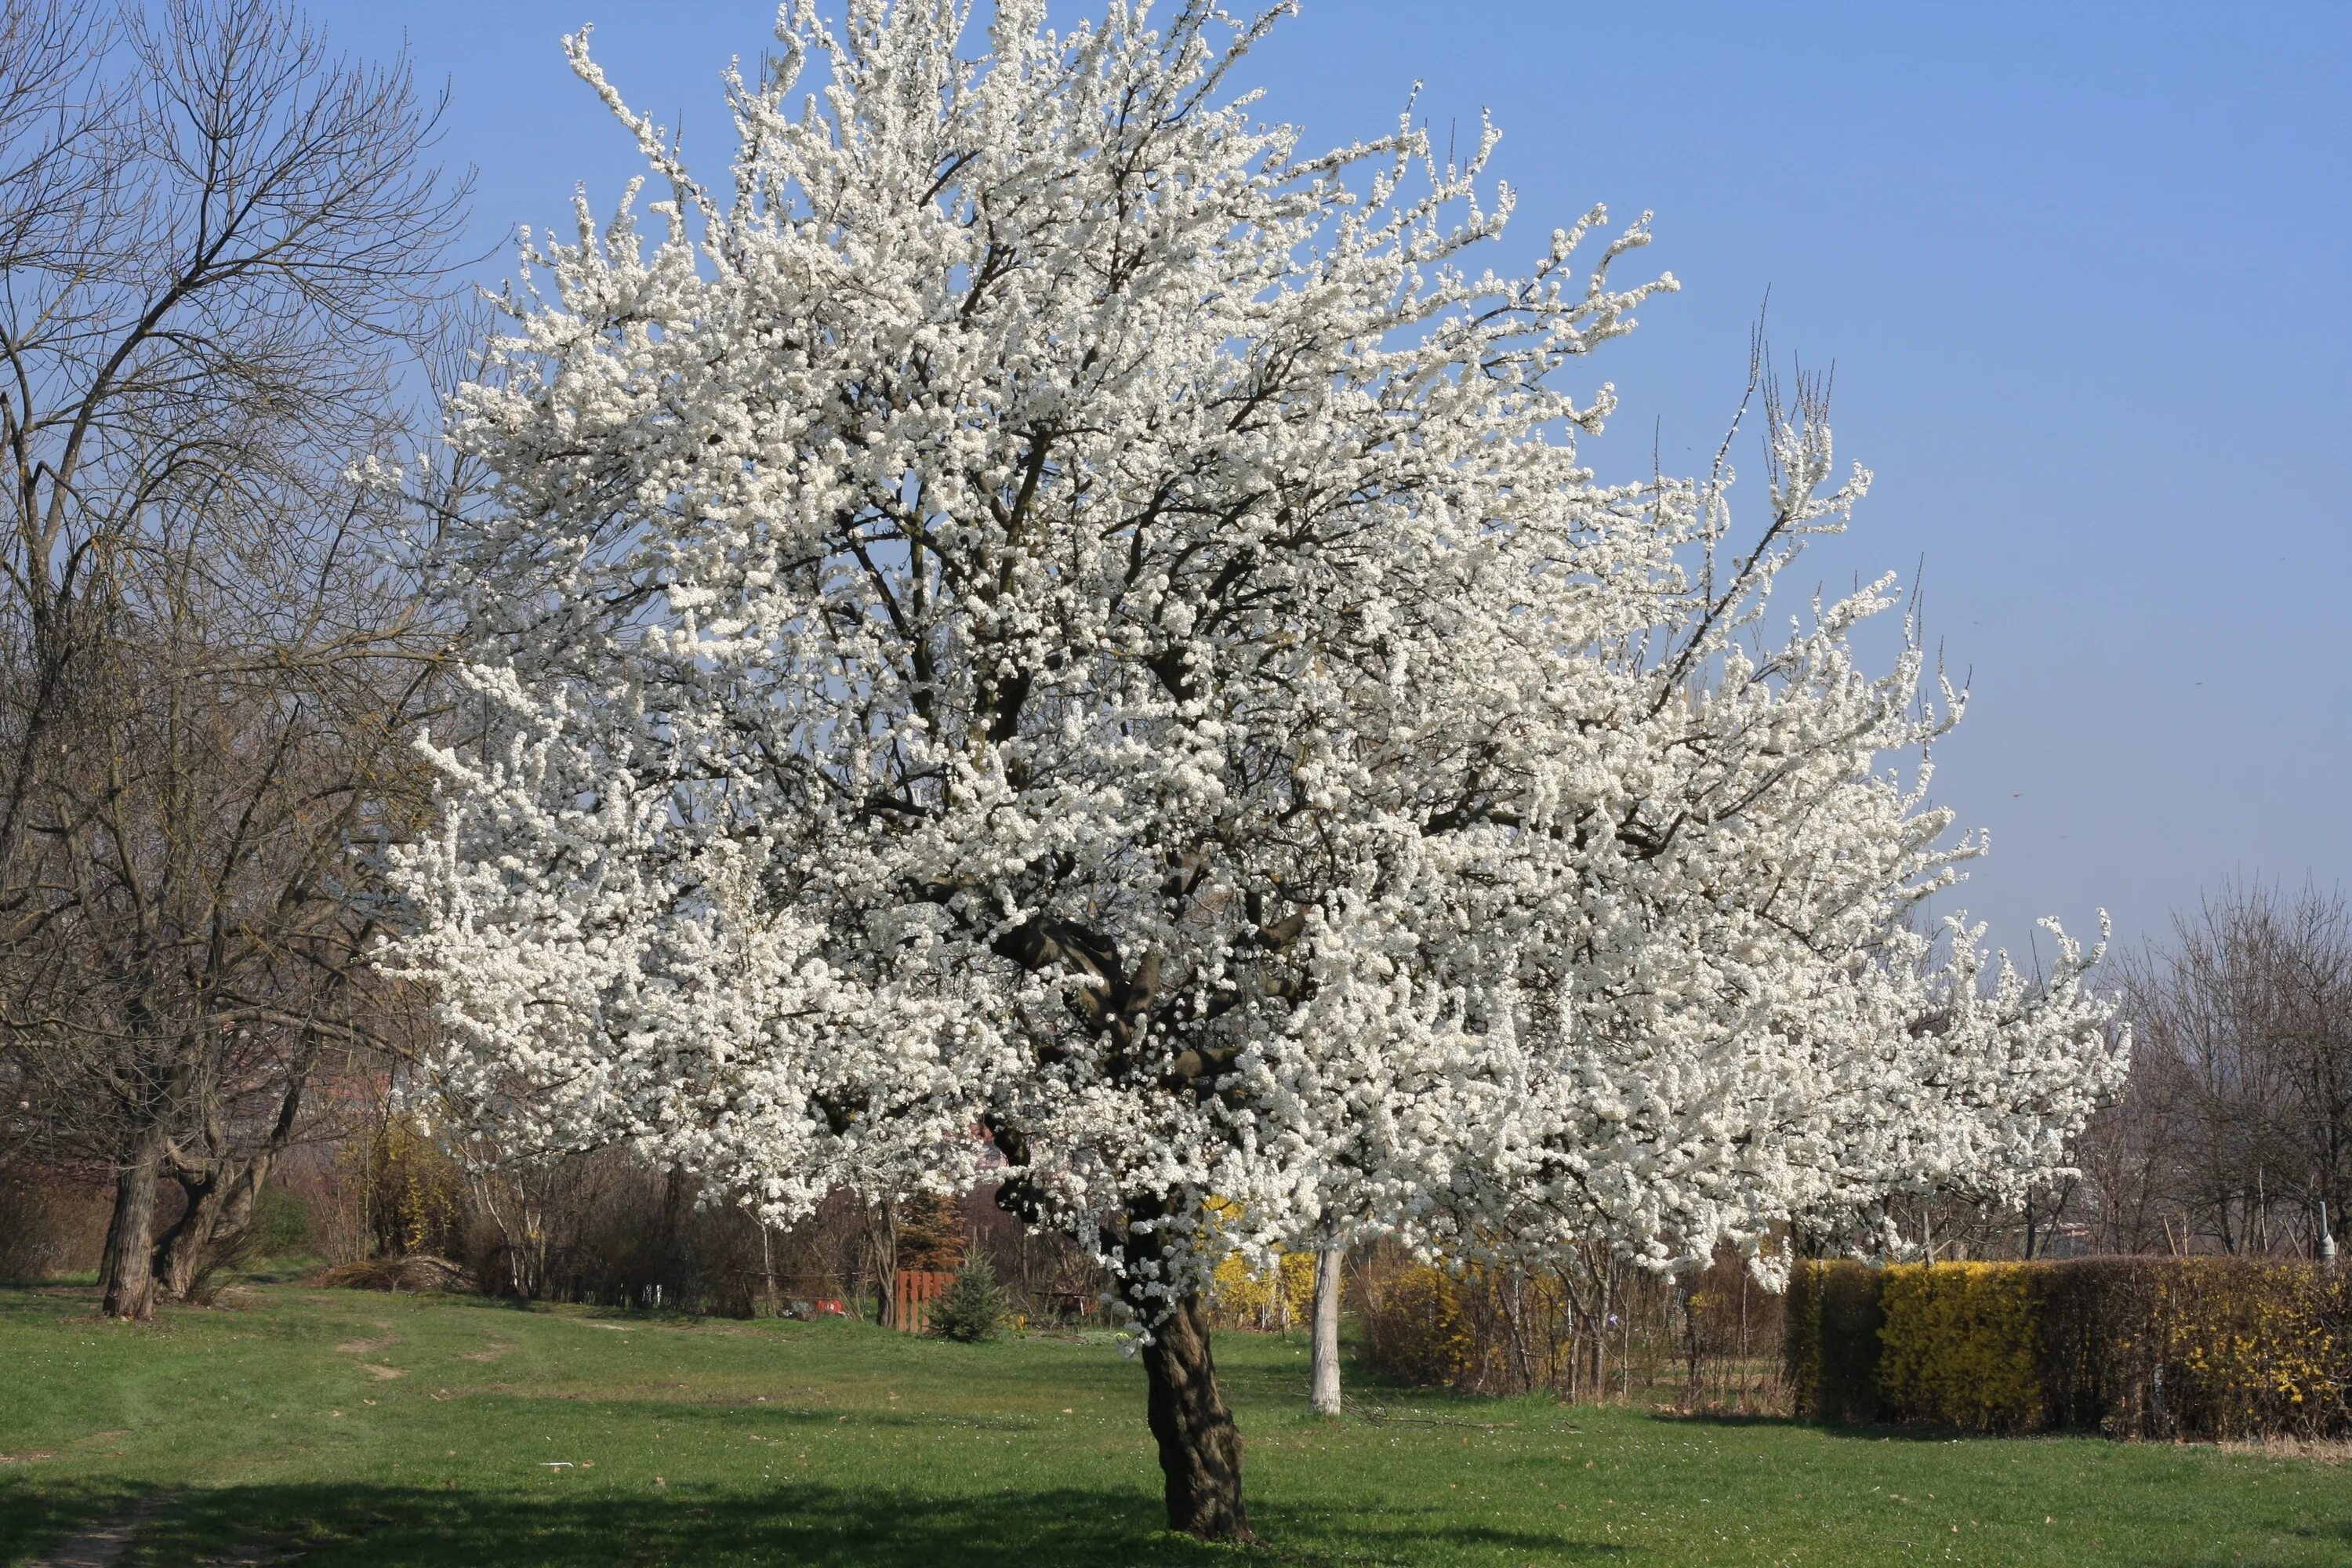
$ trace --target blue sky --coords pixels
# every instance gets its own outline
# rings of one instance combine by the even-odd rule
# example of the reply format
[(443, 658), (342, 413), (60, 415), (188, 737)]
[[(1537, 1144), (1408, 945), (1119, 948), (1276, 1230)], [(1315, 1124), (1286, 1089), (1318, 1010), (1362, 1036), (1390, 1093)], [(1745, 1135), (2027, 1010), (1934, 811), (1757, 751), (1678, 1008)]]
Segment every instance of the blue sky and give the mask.
[[(1331, 143), (1387, 129), (1419, 78), (1423, 116), (1471, 136), (1483, 107), (1506, 133), (1495, 167), (1519, 190), (1517, 241), (1527, 251), (1598, 199), (1621, 218), (1654, 209), (1657, 240), (1645, 258), (1685, 283), (1590, 366), (1623, 401), (1591, 459), (1606, 469), (1702, 465), (1739, 394), (1749, 325), (1769, 286), (1775, 350), (1835, 371), (1839, 447), (1878, 476), (1853, 534), (1816, 547), (1800, 574), (1835, 586), (1925, 561), (1927, 631), (1974, 688), (1969, 720), (1939, 751), (1935, 795), (1993, 840), (1958, 900), (2015, 947), (2044, 912), (2086, 931), (2101, 904), (2133, 939), (2231, 875), (2352, 881), (2352, 515), (2343, 470), (2352, 457), (2352, 4), (1576, 4), (1562, 0), (1309, 0), (1242, 73), (1267, 91), (1262, 111)], [(593, 20), (599, 59), (636, 107), (684, 130), (688, 157), (720, 165), (730, 152), (718, 70), (766, 47), (772, 10), (756, 2), (325, 0), (310, 8), (338, 44), (372, 55), (409, 44), (422, 77), (452, 91), (444, 154), (479, 171), (476, 215), (485, 281), (505, 276), (509, 226), (563, 225), (576, 183), (604, 210), (635, 166), (631, 144), (564, 66), (557, 37)]]

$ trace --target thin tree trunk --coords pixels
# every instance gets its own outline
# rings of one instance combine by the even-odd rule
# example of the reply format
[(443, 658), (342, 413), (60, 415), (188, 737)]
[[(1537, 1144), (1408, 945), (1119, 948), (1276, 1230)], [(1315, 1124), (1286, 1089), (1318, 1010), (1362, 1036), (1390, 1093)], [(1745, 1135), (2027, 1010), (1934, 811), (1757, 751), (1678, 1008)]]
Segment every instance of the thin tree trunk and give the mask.
[(1341, 1378), (1338, 1347), (1344, 1249), (1326, 1248), (1318, 1253), (1310, 1339), (1310, 1405), (1316, 1415), (1335, 1417), (1342, 1413)]
[(1242, 1440), (1216, 1386), (1205, 1304), (1197, 1294), (1187, 1296), (1151, 1328), (1152, 1338), (1142, 1352), (1149, 1387), (1148, 1422), (1158, 1445), (1170, 1528), (1205, 1540), (1251, 1541), (1243, 1500), (1241, 1479)]
[(1686, 1276), (1675, 1282), (1683, 1310), (1686, 1370), (1685, 1404), (1694, 1414), (1705, 1407), (1698, 1315), (1692, 1277)]
[(666, 1175), (661, 1222), (662, 1228), (660, 1274), (656, 1286), (656, 1306), (690, 1307), (686, 1288), (684, 1215), (686, 1211), (685, 1173), (680, 1167), (672, 1166)]
[(879, 1300), (877, 1321), (887, 1327), (898, 1327), (895, 1320), (898, 1268), (898, 1198), (890, 1194), (880, 1201), (878, 1224), (868, 1231), (876, 1264)]
[(157, 1183), (168, 1134), (160, 1121), (142, 1136), (132, 1156), (117, 1172), (114, 1203), (102, 1267), (103, 1310), (108, 1317), (142, 1321), (152, 1320), (155, 1302), (153, 1233)]
[(1514, 1370), (1519, 1381), (1518, 1392), (1532, 1392), (1537, 1385), (1528, 1352), (1525, 1309), (1525, 1277), (1522, 1271), (1513, 1268), (1505, 1298), (1509, 1348)]

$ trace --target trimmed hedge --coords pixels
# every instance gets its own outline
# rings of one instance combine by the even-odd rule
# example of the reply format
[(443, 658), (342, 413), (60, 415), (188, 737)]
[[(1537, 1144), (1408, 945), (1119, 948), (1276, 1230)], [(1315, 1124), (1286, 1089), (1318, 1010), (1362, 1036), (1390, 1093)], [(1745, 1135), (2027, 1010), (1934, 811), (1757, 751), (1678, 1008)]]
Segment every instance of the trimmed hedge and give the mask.
[(1879, 1418), (1879, 1400), (1875, 1386), (1882, 1321), (1877, 1272), (1856, 1262), (1801, 1263), (1791, 1276), (1785, 1318), (1787, 1374), (1791, 1387), (1793, 1413), (1800, 1418), (1835, 1424), (1860, 1424)]
[(1784, 1361), (1798, 1415), (1831, 1422), (1925, 1421), (1977, 1431), (2088, 1430), (2126, 1438), (2325, 1436), (2352, 1433), (2352, 1281), (2313, 1264), (2257, 1259), (2117, 1258), (2023, 1264), (1895, 1265), (1877, 1269), (1849, 1262), (1801, 1264), (1791, 1281)]
[(2045, 1413), (2031, 1276), (2021, 1268), (1985, 1264), (1890, 1266), (1877, 1277), (1882, 1315), (1876, 1383), (1884, 1399), (1895, 1409), (1919, 1412), (1945, 1424), (1982, 1431), (2027, 1431), (2040, 1428)]

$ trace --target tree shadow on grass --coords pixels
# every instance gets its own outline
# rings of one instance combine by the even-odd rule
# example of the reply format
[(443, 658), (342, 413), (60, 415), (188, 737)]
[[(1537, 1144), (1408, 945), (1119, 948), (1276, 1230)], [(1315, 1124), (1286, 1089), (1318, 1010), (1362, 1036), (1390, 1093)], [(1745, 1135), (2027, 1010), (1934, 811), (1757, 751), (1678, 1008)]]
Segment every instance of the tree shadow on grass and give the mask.
[[(181, 1490), (142, 1529), (132, 1564), (182, 1564), (226, 1556), (258, 1564), (302, 1554), (303, 1568), (551, 1568), (578, 1564), (649, 1565), (789, 1564), (801, 1568), (1040, 1568), (1239, 1561), (1292, 1564), (1411, 1564), (1475, 1544), (1547, 1563), (1612, 1561), (1625, 1552), (1613, 1543), (1579, 1542), (1402, 1508), (1351, 1516), (1334, 1532), (1265, 1509), (1255, 1519), (1268, 1540), (1247, 1551), (1205, 1545), (1163, 1531), (1158, 1498), (1062, 1489), (974, 1497), (924, 1499), (792, 1484), (756, 1498), (684, 1486), (625, 1497), (563, 1485), (567, 1497), (379, 1486), (248, 1486)], [(120, 1489), (49, 1488), (46, 1499), (12, 1479), (0, 1479), (0, 1555), (44, 1550), (89, 1522), (123, 1512), (133, 1498)]]
[(1818, 1425), (1799, 1421), (1788, 1415), (1769, 1413), (1710, 1410), (1651, 1412), (1651, 1419), (1675, 1425), (1733, 1429), (1754, 1428), (1788, 1428)]
[(0, 1563), (12, 1562), (47, 1549), (85, 1530), (133, 1509), (146, 1494), (133, 1485), (119, 1482), (39, 1482), (29, 1477), (0, 1472)]

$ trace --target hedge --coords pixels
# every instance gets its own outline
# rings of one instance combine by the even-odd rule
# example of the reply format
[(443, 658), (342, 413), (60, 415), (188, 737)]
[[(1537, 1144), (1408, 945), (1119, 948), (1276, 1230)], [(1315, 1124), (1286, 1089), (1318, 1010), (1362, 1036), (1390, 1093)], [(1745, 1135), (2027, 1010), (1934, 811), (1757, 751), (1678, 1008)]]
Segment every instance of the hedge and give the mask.
[(1486, 1394), (1521, 1394), (1543, 1388), (1569, 1400), (1622, 1400), (1739, 1412), (1779, 1407), (1783, 1390), (1774, 1352), (1782, 1341), (1782, 1292), (1767, 1289), (1744, 1259), (1727, 1250), (1709, 1268), (1677, 1278), (1661, 1278), (1625, 1262), (1604, 1259), (1598, 1276), (1570, 1258), (1521, 1272), (1467, 1264), (1448, 1269), (1416, 1261), (1393, 1244), (1373, 1249), (1352, 1274), (1364, 1332), (1362, 1352), (1370, 1369), (1390, 1381)]
[(1877, 1273), (1855, 1262), (1801, 1263), (1792, 1274), (1785, 1315), (1786, 1366), (1796, 1416), (1835, 1424), (1860, 1424), (1879, 1418), (1879, 1401), (1874, 1383), (1878, 1362), (1882, 1317)]
[(1976, 1431), (2095, 1430), (2120, 1437), (2228, 1439), (2267, 1436), (2325, 1436), (2352, 1433), (2352, 1284), (2336, 1271), (2307, 1263), (2219, 1258), (2185, 1259), (2116, 1258), (2037, 1263), (1866, 1266), (1848, 1262), (1801, 1264), (1792, 1279), (1784, 1363), (1798, 1415), (1831, 1422), (1925, 1421)]

